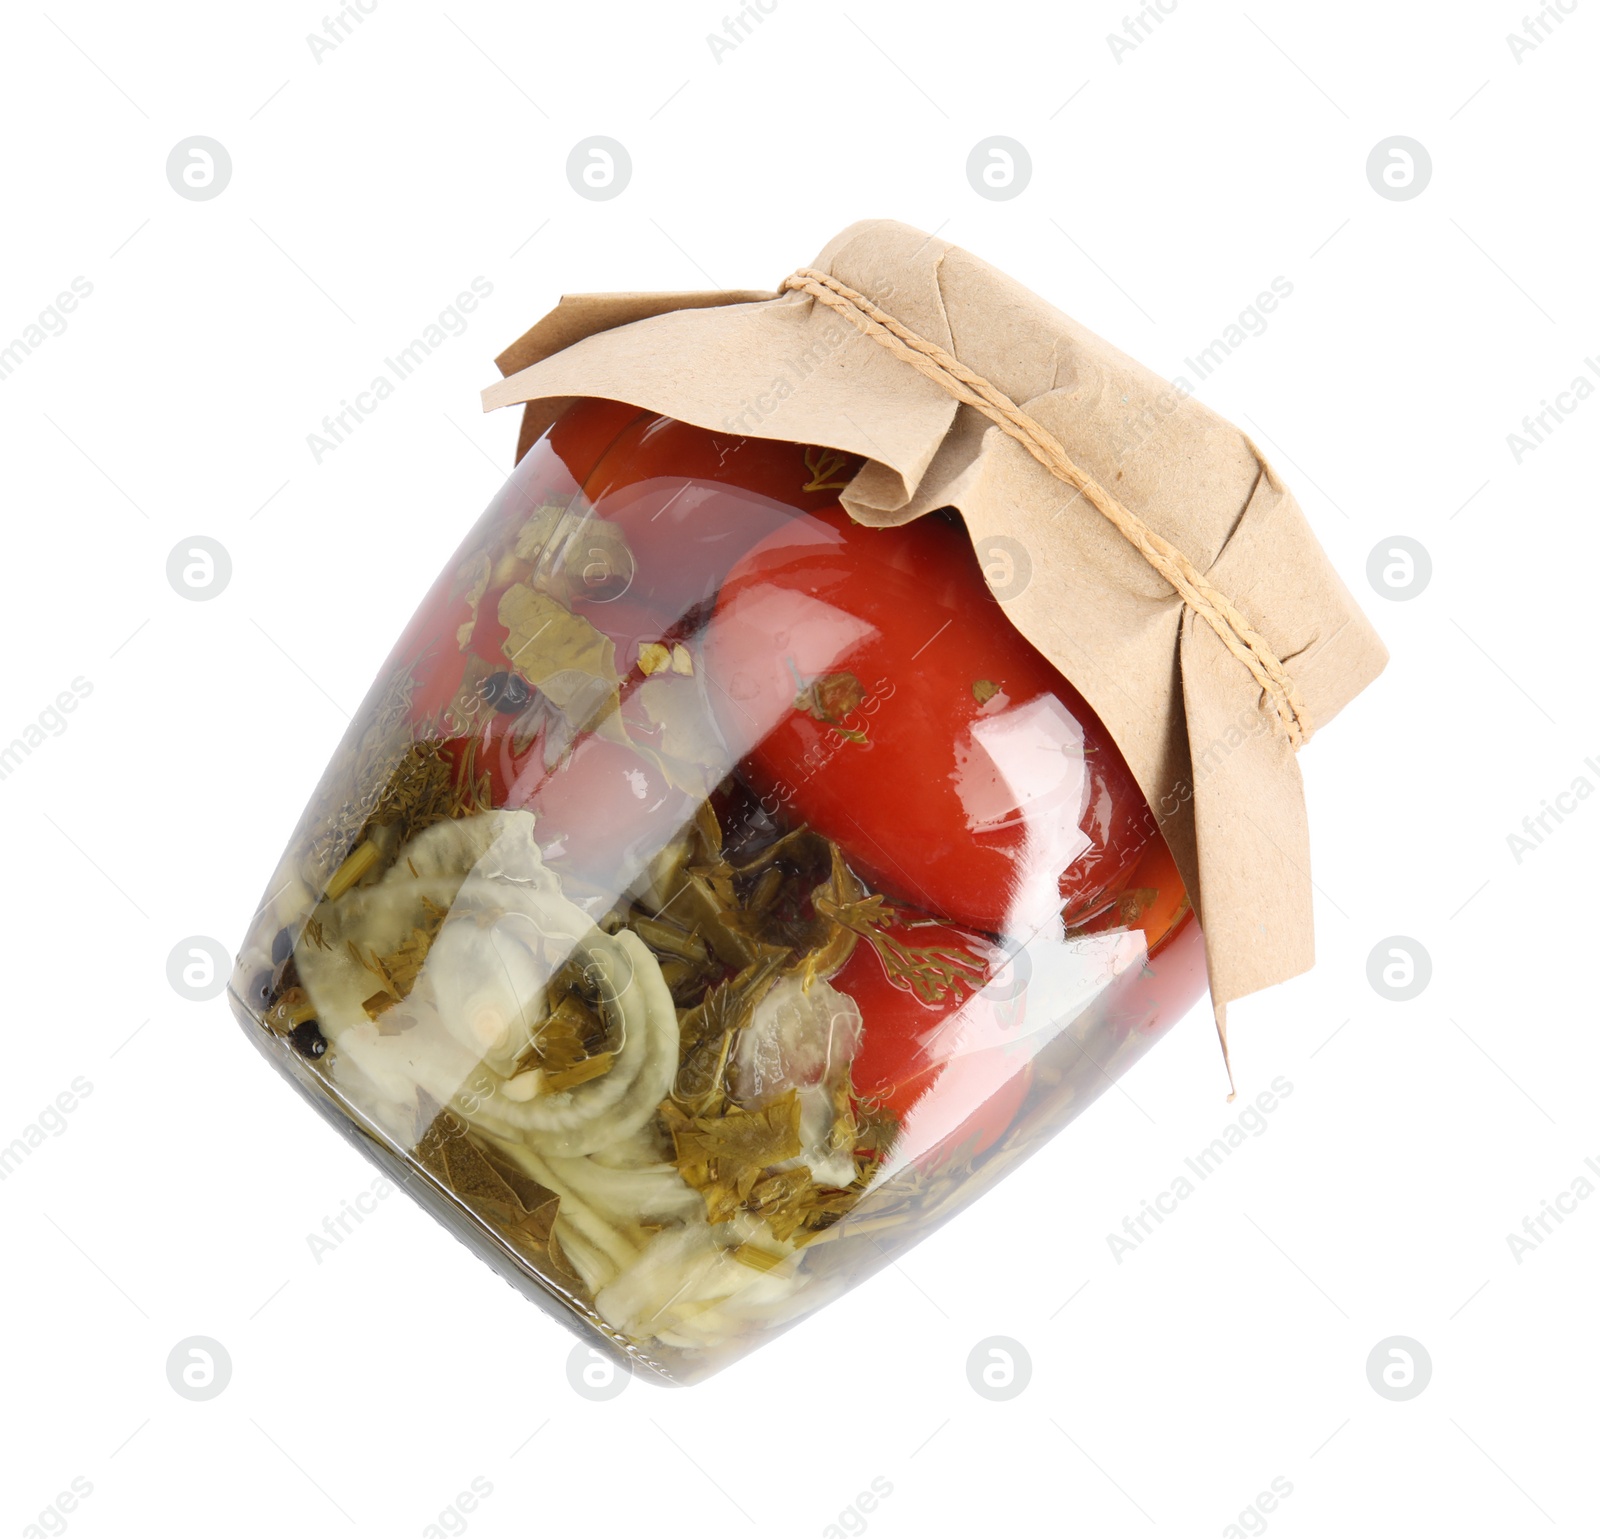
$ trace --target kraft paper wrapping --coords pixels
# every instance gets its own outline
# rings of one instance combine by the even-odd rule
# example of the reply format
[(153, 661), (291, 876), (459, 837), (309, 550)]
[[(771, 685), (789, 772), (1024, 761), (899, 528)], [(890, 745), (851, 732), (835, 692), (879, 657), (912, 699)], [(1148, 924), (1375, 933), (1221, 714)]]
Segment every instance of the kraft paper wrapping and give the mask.
[[(570, 295), (496, 360), (505, 378), (483, 391), (485, 410), (526, 402), (518, 458), (573, 397), (613, 398), (717, 431), (825, 446), (866, 457), (840, 501), (864, 525), (898, 525), (943, 506), (958, 508), (1008, 618), (1081, 692), (1116, 740), (1157, 816), (1200, 916), (1219, 1031), (1229, 1002), (1309, 969), (1314, 960), (1307, 816), (1297, 758), (1249, 672), (1110, 523), (1006, 433), (806, 293), (743, 291)], [(1381, 672), (1388, 653), (1328, 562), (1296, 501), (1246, 434), (969, 252), (895, 221), (871, 220), (849, 226), (809, 265), (838, 279), (993, 383), (1056, 437), (1079, 467), (1178, 549), (1241, 609), (1286, 666), (1317, 729)]]

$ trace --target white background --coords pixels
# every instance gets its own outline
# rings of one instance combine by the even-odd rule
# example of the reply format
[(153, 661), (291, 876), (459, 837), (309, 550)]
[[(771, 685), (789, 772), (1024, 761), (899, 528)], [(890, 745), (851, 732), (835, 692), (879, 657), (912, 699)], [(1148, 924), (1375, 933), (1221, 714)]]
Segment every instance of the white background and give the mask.
[[(0, 741), (9, 741), (79, 677), (93, 692), (0, 786), (7, 895), (1, 1145), (81, 1076), (93, 1089), (3, 1182), (3, 1532), (24, 1534), (76, 1476), (93, 1489), (65, 1518), (72, 1534), (424, 1534), (476, 1476), (492, 1486), (466, 1533), (826, 1533), (876, 1476), (893, 1490), (864, 1521), (874, 1535), (991, 1533), (1021, 1523), (1097, 1535), (1225, 1535), (1276, 1477), (1293, 1493), (1245, 1533), (1592, 1533), (1600, 1200), (1588, 1199), (1519, 1261), (1506, 1236), (1600, 1161), (1592, 945), (1600, 800), (1584, 801), (1518, 862), (1507, 837), (1600, 759), (1593, 681), (1597, 402), (1585, 401), (1518, 465), (1506, 437), (1600, 353), (1594, 278), (1595, 0), (1518, 60), (1524, 2), (1317, 7), (1253, 0), (1249, 12), (1185, 0), (1134, 50), (1113, 54), (1127, 3), (961, 8), (786, 0), (719, 61), (720, 4), (420, 7), (384, 0), (319, 63), (320, 6), (55, 2), (4, 22), (1, 347), (81, 275), (94, 292), (0, 384), (6, 639)], [(248, 1048), (222, 1001), (186, 1003), (167, 984), (168, 952), (197, 933), (234, 949), (320, 767), (411, 608), (511, 464), (516, 421), (477, 412), (494, 356), (567, 290), (772, 285), (853, 219), (897, 216), (976, 251), (1170, 377), (1279, 275), (1294, 295), (1197, 390), (1253, 435), (1287, 479), (1395, 654), (1387, 674), (1305, 750), (1318, 893), (1318, 969), (1233, 1012), (1240, 1101), (1229, 1107), (1209, 1018), (1198, 1011), (1051, 1148), (905, 1262), (704, 1387), (589, 1403), (566, 1380), (571, 1339), (397, 1195), (318, 1264), (306, 1239), (373, 1175)], [(336, 451), (315, 462), (306, 436), (479, 275), (493, 297)], [(1294, 1087), (1258, 1134), (1120, 1263), (1106, 1240), (1278, 1075)], [(584, 201), (564, 174), (570, 147), (601, 133), (629, 148), (633, 181), (611, 202)], [(181, 199), (164, 174), (171, 147), (197, 133), (227, 146), (233, 179), (213, 201)], [(966, 181), (968, 151), (994, 133), (1028, 147), (1033, 181), (1014, 200), (985, 200)], [(1422, 196), (1391, 202), (1368, 185), (1368, 151), (1395, 133), (1423, 142), (1434, 170)], [(233, 1362), (226, 1391), (196, 1404), (168, 1387), (167, 1353), (193, 1334), (221, 1341)], [(1021, 1342), (1033, 1363), (1026, 1392), (995, 1404), (968, 1387), (968, 1351), (995, 1334)], [(226, 547), (234, 575), (217, 599), (187, 602), (166, 581), (168, 551), (195, 534)], [(1433, 1361), (1427, 1390), (1396, 1404), (1368, 1385), (1368, 1352), (1393, 1334), (1420, 1341)], [(1390, 1003), (1367, 982), (1371, 949), (1395, 934), (1422, 943), (1433, 977), (1416, 1000)], [(1431, 553), (1427, 590), (1397, 603), (1368, 584), (1368, 553), (1399, 534)]]

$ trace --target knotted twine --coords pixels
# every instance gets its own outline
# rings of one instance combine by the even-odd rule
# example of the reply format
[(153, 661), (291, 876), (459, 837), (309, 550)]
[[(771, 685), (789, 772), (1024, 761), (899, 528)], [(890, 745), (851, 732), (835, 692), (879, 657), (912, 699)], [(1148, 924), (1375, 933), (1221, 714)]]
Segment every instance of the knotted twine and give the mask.
[(1297, 750), (1313, 730), (1307, 709), (1281, 659), (1229, 598), (1209, 582), (1180, 550), (1155, 532), (1072, 461), (1060, 441), (1000, 390), (936, 344), (910, 330), (863, 295), (828, 274), (807, 266), (786, 277), (779, 291), (802, 291), (847, 318), (854, 326), (962, 402), (976, 409), (1018, 442), (1050, 473), (1071, 487), (1100, 513), (1216, 634), (1231, 654), (1248, 669), (1274, 710), (1277, 726)]

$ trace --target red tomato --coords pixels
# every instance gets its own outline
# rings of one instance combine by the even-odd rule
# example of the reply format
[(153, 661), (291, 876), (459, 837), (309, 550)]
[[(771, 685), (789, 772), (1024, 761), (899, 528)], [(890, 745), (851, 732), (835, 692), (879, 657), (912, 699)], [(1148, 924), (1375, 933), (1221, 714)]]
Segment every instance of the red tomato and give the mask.
[(465, 784), (470, 777), (475, 783), (486, 771), (490, 777), (489, 800), (494, 807), (504, 806), (515, 772), (503, 727), (491, 720), (469, 736), (458, 736), (439, 740), (439, 750), (452, 767), (458, 784)]
[[(597, 398), (584, 398), (575, 402), (561, 414), (518, 464), (516, 471), (520, 472), (536, 448), (559, 459), (576, 488), (585, 482), (609, 448), (631, 425), (649, 414), (636, 405)], [(529, 480), (523, 476), (522, 485), (526, 488)], [(520, 479), (514, 472), (513, 484)]]
[(1205, 994), (1208, 982), (1203, 937), (1175, 863), (1164, 839), (1155, 837), (1125, 882), (1124, 891), (1081, 927), (1082, 933), (1096, 933), (1119, 926), (1143, 930), (1149, 957), (1142, 968), (1120, 975), (1108, 988), (1095, 1007), (1116, 1029), (1160, 1033), (1175, 1023)]
[[(626, 578), (626, 597), (653, 617), (656, 640), (711, 597), (732, 565), (758, 542), (793, 521), (796, 511), (832, 506), (860, 460), (785, 442), (716, 434), (671, 418), (645, 415), (622, 432), (583, 484), (596, 515), (622, 529), (634, 563)], [(597, 600), (579, 599), (575, 607), (601, 629), (615, 635), (609, 612), (619, 596), (613, 592)]]
[(1010, 1127), (1033, 1078), (1028, 1057), (1012, 1039), (1018, 1023), (1003, 973), (995, 976), (1003, 959), (990, 941), (941, 925), (900, 923), (888, 928), (890, 938), (909, 948), (937, 948), (944, 953), (975, 958), (979, 969), (975, 989), (963, 988), (930, 1005), (891, 977), (876, 947), (863, 938), (831, 985), (853, 998), (863, 1015), (862, 1039), (850, 1070), (856, 1096), (891, 1113), (899, 1124), (895, 1161), (932, 1166), (959, 1153), (967, 1157), (987, 1149)]
[(1156, 835), (1154, 821), (1116, 746), (1077, 693), (1012, 626), (988, 590), (964, 529), (949, 516), (929, 515), (894, 530), (866, 529), (836, 508), (786, 525), (751, 551), (730, 571), (705, 636), (705, 665), (724, 734), (769, 808), (812, 826), (847, 849), (853, 865), (890, 896), (978, 930), (1027, 938), (1064, 905), (1069, 925), (1110, 896)]
[(1188, 895), (1164, 837), (1152, 837), (1133, 867), (1126, 873), (1119, 892), (1109, 896), (1099, 909), (1073, 926), (1079, 933), (1096, 933), (1115, 928), (1137, 928), (1144, 932), (1147, 949), (1153, 954), (1184, 921), (1194, 918)]
[(560, 871), (572, 871), (615, 897), (643, 871), (649, 860), (693, 818), (698, 798), (669, 785), (649, 762), (628, 747), (593, 735), (583, 738), (554, 771), (545, 768), (541, 749), (528, 757), (507, 796), (506, 806), (531, 809), (537, 816), (536, 836), (550, 864)]

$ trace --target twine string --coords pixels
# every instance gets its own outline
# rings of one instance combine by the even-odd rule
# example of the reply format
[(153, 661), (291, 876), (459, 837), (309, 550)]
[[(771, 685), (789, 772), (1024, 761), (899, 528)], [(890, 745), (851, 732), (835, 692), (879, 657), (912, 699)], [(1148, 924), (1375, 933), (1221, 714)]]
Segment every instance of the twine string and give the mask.
[(1255, 630), (1243, 613), (1192, 564), (1182, 551), (1154, 531), (1073, 462), (1060, 442), (1005, 394), (944, 349), (907, 328), (864, 295), (818, 269), (802, 268), (784, 280), (779, 291), (799, 290), (839, 313), (865, 334), (965, 404), (977, 410), (1017, 441), (1050, 473), (1074, 489), (1107, 520), (1215, 633), (1234, 657), (1248, 669), (1274, 710), (1279, 727), (1296, 750), (1312, 733), (1311, 719), (1291, 676), (1266, 639)]

